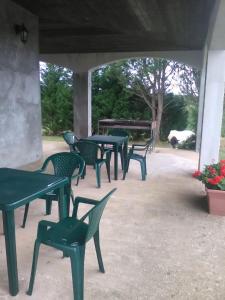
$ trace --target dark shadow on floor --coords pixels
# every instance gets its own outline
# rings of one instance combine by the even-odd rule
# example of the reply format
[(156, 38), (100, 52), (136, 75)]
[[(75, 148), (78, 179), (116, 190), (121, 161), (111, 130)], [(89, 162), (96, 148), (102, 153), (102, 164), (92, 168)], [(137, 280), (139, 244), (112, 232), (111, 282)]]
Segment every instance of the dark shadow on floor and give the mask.
[(188, 195), (186, 201), (193, 209), (201, 210), (202, 211), (208, 213), (208, 207), (207, 196), (203, 194), (201, 195), (197, 194), (195, 195), (191, 194), (193, 195)]

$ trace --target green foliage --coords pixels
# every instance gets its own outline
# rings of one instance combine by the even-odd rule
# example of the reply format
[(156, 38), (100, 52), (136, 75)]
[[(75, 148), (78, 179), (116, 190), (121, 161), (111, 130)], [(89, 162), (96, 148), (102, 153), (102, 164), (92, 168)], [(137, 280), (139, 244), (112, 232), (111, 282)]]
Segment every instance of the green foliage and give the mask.
[(116, 63), (99, 69), (92, 73), (92, 79), (92, 107), (93, 127), (95, 131), (97, 128), (98, 120), (106, 118), (113, 118), (118, 119), (122, 118), (127, 119), (149, 119), (150, 115), (144, 103), (139, 103), (135, 100), (136, 96), (127, 89), (123, 83), (122, 69), (121, 66), (122, 63)]
[(189, 96), (198, 97), (200, 88), (200, 84), (201, 72), (197, 69), (183, 64), (179, 66), (179, 87), (182, 94), (185, 95)]
[[(96, 132), (97, 128), (98, 120), (106, 118), (151, 120), (152, 116), (151, 101), (151, 94), (141, 98), (142, 87), (151, 83), (154, 78), (149, 72), (157, 73), (157, 68), (169, 65), (169, 70), (176, 67), (176, 65), (163, 59), (159, 60), (147, 58), (140, 60), (131, 60), (123, 61), (102, 67), (92, 73), (92, 106), (93, 128)], [(44, 134), (55, 135), (59, 134), (65, 130), (73, 130), (73, 112), (72, 89), (72, 73), (66, 69), (55, 65), (47, 64), (41, 70), (41, 90), (42, 114)], [(167, 93), (170, 89), (170, 76), (165, 86), (165, 90), (163, 112), (160, 136), (162, 140), (166, 140), (170, 130), (181, 130), (188, 129), (196, 131), (197, 117), (197, 113), (198, 107), (196, 97), (192, 95), (180, 96)], [(141, 131), (133, 132), (130, 133), (137, 136), (144, 134)], [(186, 79), (185, 85), (188, 89), (188, 83)], [(136, 84), (137, 88), (130, 88)], [(186, 75), (182, 72), (182, 76)]]
[(67, 69), (57, 66), (51, 64), (47, 64), (46, 66), (41, 69), (41, 92), (42, 112), (43, 128), (44, 134), (49, 135), (54, 135), (58, 134), (64, 130), (68, 129), (72, 129), (73, 125), (73, 116), (72, 93), (72, 73), (67, 70)]
[[(151, 119), (151, 111), (146, 103), (135, 94), (129, 86), (127, 79), (123, 76), (133, 76), (128, 80), (134, 80), (135, 76), (142, 76), (139, 74), (135, 74), (135, 68), (139, 62), (135, 62), (135, 60), (130, 60), (106, 66), (95, 71), (92, 76), (93, 90), (92, 89), (93, 99), (93, 124), (94, 130), (96, 130), (98, 120), (106, 118), (114, 118), (118, 119), (122, 118), (129, 119)], [(160, 134), (161, 140), (167, 140), (170, 130), (179, 130), (190, 129), (195, 131), (197, 122), (197, 101), (195, 97), (189, 96), (188, 97), (175, 95), (171, 93), (165, 95), (164, 104), (164, 109), (162, 119)], [(133, 73), (127, 71), (127, 67), (132, 63)], [(132, 135), (136, 135), (138, 139), (138, 134), (132, 131)], [(150, 72), (151, 65), (147, 68)], [(139, 130), (139, 135), (142, 134)]]
[(160, 135), (161, 140), (167, 140), (170, 130), (182, 130), (186, 129), (187, 125), (188, 114), (186, 109), (186, 105), (183, 96), (180, 96), (171, 94), (167, 94), (165, 97), (164, 102), (164, 109), (163, 113), (161, 126)]
[(180, 144), (178, 144), (178, 148), (181, 149), (191, 150), (195, 150), (196, 148), (196, 137), (197, 136), (194, 135), (190, 136), (187, 140)]
[(225, 190), (225, 161), (223, 160), (221, 160), (217, 163), (215, 163), (210, 165), (206, 165), (203, 171), (201, 173), (199, 170), (194, 172), (193, 177), (194, 177), (203, 182), (208, 189), (221, 190)]
[(185, 103), (187, 112), (187, 129), (191, 130), (195, 132), (197, 131), (197, 127), (198, 113), (198, 97), (193, 96), (189, 95), (190, 96), (184, 96)]

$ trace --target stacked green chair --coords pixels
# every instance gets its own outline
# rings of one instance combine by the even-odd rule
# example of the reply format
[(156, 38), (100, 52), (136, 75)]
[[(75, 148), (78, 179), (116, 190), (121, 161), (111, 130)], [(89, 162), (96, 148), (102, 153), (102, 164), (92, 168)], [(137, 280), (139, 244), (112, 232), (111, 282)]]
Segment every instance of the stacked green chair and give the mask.
[[(105, 271), (102, 258), (99, 239), (99, 225), (102, 214), (110, 196), (114, 193), (116, 189), (114, 189), (105, 196), (102, 200), (98, 201), (91, 199), (80, 197), (76, 197), (72, 217), (68, 217), (56, 223), (48, 221), (40, 221), (38, 227), (37, 237), (35, 242), (32, 267), (29, 287), (27, 293), (28, 295), (32, 295), (37, 265), (39, 250), (41, 244), (47, 245), (62, 251), (64, 255), (70, 257), (72, 274), (74, 296), (74, 300), (84, 300), (84, 261), (86, 244), (93, 236), (99, 268), (100, 272), (104, 273)], [(80, 203), (86, 203), (94, 206), (80, 219), (77, 218), (78, 207)]]
[(75, 145), (75, 149), (84, 160), (85, 162), (85, 166), (82, 178), (84, 178), (86, 174), (86, 165), (90, 165), (94, 167), (96, 171), (96, 173), (97, 187), (100, 188), (101, 186), (101, 172), (100, 172), (102, 164), (106, 164), (106, 168), (109, 182), (110, 182), (110, 151), (103, 151), (103, 150), (100, 146), (93, 142), (83, 140), (78, 142)]
[(65, 141), (69, 146), (71, 152), (75, 151), (74, 150), (74, 147), (75, 143), (79, 141), (79, 140), (73, 132), (69, 131), (65, 131), (64, 133), (63, 131), (63, 137)]
[[(110, 129), (108, 132), (109, 135), (116, 136), (129, 137), (129, 136), (128, 132), (121, 128), (112, 128), (114, 129)], [(123, 170), (124, 168), (124, 157), (123, 148), (121, 144), (118, 149), (118, 153), (120, 153), (121, 160), (121, 164)], [(105, 152), (107, 150), (111, 150), (109, 151), (114, 152), (114, 149), (111, 147), (112, 148), (104, 147)]]
[[(63, 152), (57, 153), (52, 155), (46, 159), (41, 169), (35, 172), (45, 172), (50, 165), (53, 169), (52, 174), (57, 176), (64, 177), (68, 177), (69, 181), (69, 184), (66, 189), (67, 197), (70, 200), (71, 197), (73, 203), (74, 201), (73, 193), (71, 187), (71, 183), (72, 179), (79, 179), (83, 172), (85, 165), (83, 158), (79, 155), (72, 152)], [(43, 198), (46, 202), (46, 213), (47, 215), (51, 214), (52, 201), (58, 201), (58, 190), (54, 190), (50, 193), (46, 194)], [(29, 207), (29, 203), (26, 203), (25, 210), (22, 227), (24, 228), (26, 223)], [(70, 208), (70, 202), (67, 203), (68, 211)]]
[[(145, 143), (147, 144), (133, 144), (129, 151), (128, 156), (126, 167), (124, 170), (123, 177), (124, 180), (126, 176), (127, 171), (128, 172), (130, 161), (132, 159), (137, 161), (140, 163), (141, 169), (142, 180), (146, 180), (147, 170), (146, 160), (146, 156), (149, 150), (151, 152), (153, 148), (153, 138), (151, 138)], [(135, 153), (135, 151), (141, 151), (145, 153), (142, 155), (138, 153)]]

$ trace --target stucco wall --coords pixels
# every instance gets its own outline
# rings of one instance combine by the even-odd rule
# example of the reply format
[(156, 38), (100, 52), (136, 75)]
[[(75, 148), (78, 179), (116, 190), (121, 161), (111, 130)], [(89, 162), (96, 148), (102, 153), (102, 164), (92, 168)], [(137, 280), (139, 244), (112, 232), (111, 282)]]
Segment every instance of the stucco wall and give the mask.
[[(36, 17), (9, 1), (5, 0), (1, 0), (0, 3), (0, 93), (0, 166), (17, 167), (39, 159), (42, 153), (41, 132), (41, 118), (40, 95), (39, 72), (38, 27), (38, 21)], [(15, 33), (14, 28), (14, 24), (21, 24), (24, 23), (29, 32), (29, 38), (27, 43), (23, 44)]]

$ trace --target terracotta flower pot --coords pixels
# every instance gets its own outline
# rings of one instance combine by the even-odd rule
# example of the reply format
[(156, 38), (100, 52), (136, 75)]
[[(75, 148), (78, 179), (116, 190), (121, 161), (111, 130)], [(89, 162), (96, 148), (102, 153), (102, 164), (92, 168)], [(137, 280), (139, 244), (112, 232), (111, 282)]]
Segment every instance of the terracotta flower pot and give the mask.
[(208, 203), (209, 213), (214, 215), (225, 216), (225, 191), (219, 190), (206, 189), (208, 199)]

